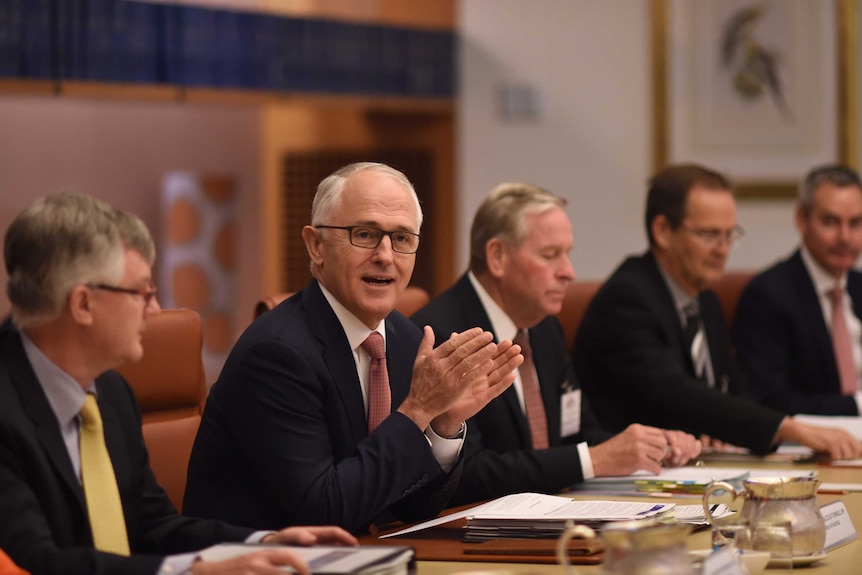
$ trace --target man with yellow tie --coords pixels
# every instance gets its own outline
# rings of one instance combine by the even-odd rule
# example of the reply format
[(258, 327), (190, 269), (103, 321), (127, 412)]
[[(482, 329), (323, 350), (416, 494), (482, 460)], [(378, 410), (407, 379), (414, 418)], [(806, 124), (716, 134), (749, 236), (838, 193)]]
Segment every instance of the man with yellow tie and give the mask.
[(150, 273), (155, 254), (151, 236), (139, 218), (87, 196), (63, 193), (39, 199), (16, 218), (6, 232), (4, 254), (9, 280), (7, 288), (15, 327), (0, 331), (0, 548), (34, 575), (57, 573), (223, 573), (232, 572), (267, 573), (284, 564), (306, 573), (309, 567), (291, 551), (277, 548), (222, 562), (199, 561), (194, 551), (224, 541), (238, 541), (307, 544), (318, 542), (355, 545), (355, 538), (335, 527), (291, 528), (276, 532), (258, 532), (218, 522), (179, 516), (153, 477), (140, 431), (141, 419), (136, 400), (128, 384), (112, 369), (142, 356), (141, 336), (149, 315), (160, 311)]

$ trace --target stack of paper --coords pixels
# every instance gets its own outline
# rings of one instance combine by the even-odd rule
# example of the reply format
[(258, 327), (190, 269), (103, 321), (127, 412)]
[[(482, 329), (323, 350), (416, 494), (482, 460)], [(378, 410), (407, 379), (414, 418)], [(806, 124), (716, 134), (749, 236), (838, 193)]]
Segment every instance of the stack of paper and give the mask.
[(649, 518), (667, 513), (674, 508), (675, 504), (658, 504), (635, 502), (603, 501), (577, 501), (564, 497), (532, 493), (520, 493), (504, 497), (487, 504), (468, 517), (465, 541), (480, 541), (499, 538), (557, 538), (569, 522), (597, 527), (606, 522)]
[[(711, 481), (725, 481), (731, 483), (738, 490), (742, 490), (742, 481), (752, 475), (751, 470), (742, 468), (712, 468), (688, 466), (686, 467), (663, 469), (660, 475), (654, 475), (644, 471), (637, 472), (629, 476), (619, 477), (604, 477), (591, 479), (573, 486), (571, 490), (623, 494), (662, 493), (672, 495), (701, 495)], [(800, 477), (812, 475), (810, 471), (804, 470), (774, 469), (770, 470), (758, 470), (753, 473), (758, 477)]]
[[(287, 546), (291, 551), (306, 560), (313, 574), (407, 575), (410, 571), (415, 555), (413, 548), (405, 546), (365, 546), (351, 547), (329, 546), (297, 547)], [(280, 548), (278, 546), (259, 544), (219, 544), (199, 552), (201, 559), (208, 561), (224, 560), (266, 549)], [(295, 571), (286, 567), (285, 571)]]

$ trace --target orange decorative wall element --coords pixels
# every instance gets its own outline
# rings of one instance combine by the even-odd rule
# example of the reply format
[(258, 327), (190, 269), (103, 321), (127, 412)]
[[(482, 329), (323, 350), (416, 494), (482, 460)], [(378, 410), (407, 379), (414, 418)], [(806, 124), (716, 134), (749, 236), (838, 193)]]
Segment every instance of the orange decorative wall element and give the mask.
[(235, 320), (233, 313), (235, 291), (236, 211), (236, 180), (230, 175), (200, 175), (184, 171), (175, 171), (164, 175), (162, 187), (163, 234), (159, 267), (159, 294), (162, 305), (167, 308), (184, 307), (196, 310), (202, 317), (204, 335), (203, 360), (208, 382), (215, 380), (233, 343)]

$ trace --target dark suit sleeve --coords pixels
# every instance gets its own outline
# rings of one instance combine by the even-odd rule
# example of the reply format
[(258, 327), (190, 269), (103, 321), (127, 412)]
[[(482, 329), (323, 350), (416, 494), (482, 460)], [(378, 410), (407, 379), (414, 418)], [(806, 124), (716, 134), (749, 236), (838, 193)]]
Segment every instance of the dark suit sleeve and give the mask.
[(123, 573), (147, 575), (154, 575), (162, 561), (162, 557), (139, 555), (126, 558), (111, 554), (99, 552), (89, 546), (83, 546), (60, 548), (56, 543), (46, 514), (52, 511), (45, 509), (28, 483), (28, 477), (23, 458), (17, 451), (22, 445), (16, 445), (4, 431), (5, 438), (0, 444), (0, 539), (0, 545), (15, 562), (32, 573), (42, 575), (97, 575), (113, 573)]
[[(810, 364), (816, 361), (810, 349), (818, 344), (814, 335), (814, 326), (803, 326), (799, 317), (801, 310), (793, 310), (788, 306), (786, 294), (776, 293), (767, 283), (756, 278), (746, 287), (739, 301), (734, 322), (734, 337), (737, 354), (742, 368), (748, 376), (754, 394), (760, 402), (790, 414), (859, 415), (854, 396), (843, 396), (833, 391), (819, 391), (827, 384), (825, 370)], [(819, 379), (794, 385), (793, 378)], [(794, 365), (808, 361), (809, 365), (802, 366)]]
[[(118, 374), (112, 374), (116, 377), (100, 387), (100, 393), (110, 405), (102, 408), (110, 441), (115, 441), (122, 437), (126, 441), (124, 449), (131, 459), (130, 463), (135, 471), (131, 476), (134, 482), (133, 493), (137, 499), (133, 502), (124, 502), (130, 539), (133, 553), (165, 555), (195, 551), (218, 543), (244, 541), (254, 530), (232, 526), (219, 521), (190, 518), (178, 514), (164, 490), (158, 484), (150, 468), (148, 454), (141, 431), (141, 417), (137, 401), (131, 388)], [(123, 432), (117, 433), (107, 421), (114, 413)], [(115, 412), (110, 416), (107, 412), (110, 408)]]
[(335, 388), (321, 381), (326, 370), (320, 357), (313, 357), (280, 340), (271, 338), (253, 343), (241, 353), (236, 371), (229, 375), (230, 383), (219, 397), (210, 396), (227, 415), (224, 421), (242, 448), (250, 468), (236, 472), (251, 473), (262, 482), (261, 487), (274, 496), (274, 502), (294, 524), (335, 524), (354, 532), (364, 529), (385, 509), (397, 503), (395, 510), (401, 519), (408, 521), (436, 515), (452, 495), (445, 490), (435, 491), (451, 478), (442, 472), (431, 452), (427, 438), (409, 418), (394, 410), (371, 435), (363, 438), (332, 437), (343, 422), (328, 421), (333, 417), (343, 418), (342, 400)]
[(679, 334), (669, 332), (656, 311), (657, 304), (644, 296), (642, 289), (630, 282), (608, 281), (591, 303), (576, 338), (574, 351), (575, 367), (600, 419), (613, 429), (620, 430), (630, 423), (640, 423), (668, 429), (680, 429), (697, 435), (705, 433), (727, 442), (761, 452), (768, 451), (783, 415), (761, 407), (744, 399), (726, 395), (701, 383), (688, 373), (678, 346), (672, 339)]
[[(555, 493), (573, 484), (583, 482), (583, 473), (577, 446), (580, 441), (601, 442), (611, 435), (601, 429), (586, 403), (582, 403), (581, 433), (565, 438), (565, 444), (559, 444), (559, 429), (549, 429), (552, 447), (542, 450), (534, 450), (525, 445), (519, 429), (527, 423), (513, 420), (513, 412), (503, 395), (492, 401), (468, 422), (464, 454), (464, 471), (453, 503), (464, 504), (524, 491)], [(490, 323), (468, 279), (464, 276), (449, 292), (438, 297), (411, 318), (419, 326), (429, 325), (434, 329), (436, 346), (445, 342), (451, 333), (478, 326), (490, 330)], [(558, 322), (547, 320), (542, 325), (541, 345), (547, 345), (553, 350), (559, 349), (559, 355), (549, 354), (553, 365), (544, 365), (543, 395), (547, 395), (546, 406), (559, 412), (559, 383), (576, 381), (569, 359), (565, 357), (563, 335)], [(515, 390), (510, 389), (503, 393), (514, 402)], [(559, 425), (559, 416), (553, 418)]]

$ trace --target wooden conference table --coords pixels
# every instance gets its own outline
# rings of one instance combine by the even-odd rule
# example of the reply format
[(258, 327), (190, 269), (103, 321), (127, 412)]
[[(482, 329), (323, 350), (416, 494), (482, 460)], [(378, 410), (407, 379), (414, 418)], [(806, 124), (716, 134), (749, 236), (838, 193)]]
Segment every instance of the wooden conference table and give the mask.
[[(480, 572), (484, 575), (524, 575), (540, 573), (564, 575), (566, 570), (560, 565), (532, 563), (457, 561), (437, 561), (419, 560), (417, 564), (418, 575), (449, 575), (457, 573)], [(807, 567), (796, 567), (795, 571), (807, 575), (857, 575), (862, 572), (862, 541), (857, 540), (829, 552), (825, 559)], [(794, 464), (776, 464), (756, 462), (752, 463), (709, 464), (716, 467), (752, 468), (752, 477), (757, 476), (756, 469), (767, 469), (772, 473), (783, 467), (795, 470), (816, 469), (820, 480), (825, 483), (862, 483), (862, 468), (847, 468)], [(841, 494), (818, 494), (818, 504), (823, 505), (839, 499), (843, 501), (858, 532), (862, 535), (862, 492)], [(411, 535), (409, 542), (394, 538), (376, 542), (390, 544), (410, 544), (416, 546), (420, 558), (432, 554), (437, 543), (433, 540), (423, 540), (421, 532)], [(688, 546), (690, 550), (709, 549), (711, 536), (707, 528), (689, 535)], [(617, 499), (664, 502), (672, 502), (689, 505), (701, 501), (690, 498), (651, 498), (611, 497)], [(601, 572), (601, 565), (576, 565), (576, 572), (581, 575), (594, 575)], [(573, 494), (574, 499), (605, 499), (601, 496)], [(767, 569), (767, 575), (790, 572), (786, 569)], [(367, 535), (361, 542), (368, 543), (377, 539)], [(733, 507), (737, 509), (741, 503), (738, 498)]]

